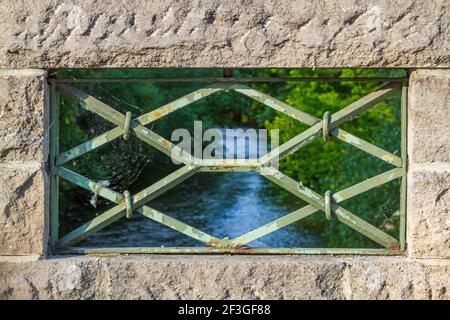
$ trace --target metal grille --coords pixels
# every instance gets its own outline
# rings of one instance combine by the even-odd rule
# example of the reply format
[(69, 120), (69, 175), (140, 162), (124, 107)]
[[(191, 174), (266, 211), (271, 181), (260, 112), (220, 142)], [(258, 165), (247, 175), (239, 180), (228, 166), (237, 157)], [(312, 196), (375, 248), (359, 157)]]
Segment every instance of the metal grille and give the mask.
[[(51, 243), (53, 248), (59, 252), (98, 253), (209, 253), (260, 254), (401, 254), (405, 248), (406, 118), (407, 88), (405, 78), (387, 79), (362, 79), (367, 80), (388, 80), (383, 86), (333, 114), (325, 112), (322, 119), (317, 118), (264, 93), (249, 87), (244, 83), (259, 80), (251, 79), (202, 79), (213, 83), (138, 117), (128, 112), (124, 114), (70, 84), (71, 80), (51, 79), (51, 156), (50, 160), (51, 182)], [(145, 126), (194, 102), (220, 91), (231, 90), (255, 100), (310, 127), (258, 159), (228, 159), (224, 160), (200, 159), (183, 150)], [(224, 172), (228, 171), (255, 171), (307, 203), (306, 206), (233, 239), (215, 237), (150, 207), (146, 204), (198, 172)], [(132, 196), (127, 190), (122, 194), (117, 192), (64, 167), (66, 163), (116, 139), (128, 139), (134, 136), (165, 154), (176, 158), (184, 166)], [(332, 136), (388, 163), (395, 168), (337, 192), (330, 190), (321, 195), (279, 171), (274, 165), (280, 160), (303, 147), (317, 137), (328, 141)], [(318, 212), (323, 212), (328, 219), (336, 219), (381, 245), (384, 249), (283, 248), (251, 248), (247, 245), (253, 241)], [(74, 246), (84, 239), (120, 219), (132, 218), (134, 214), (139, 214), (204, 243), (205, 247), (95, 248), (82, 248)], [(402, 149), (400, 157), (341, 129), (341, 125), (366, 111), (401, 90)], [(400, 233), (398, 240), (343, 207), (339, 203), (386, 183), (401, 178), (400, 217)], [(59, 91), (78, 99), (83, 107), (115, 125), (113, 129), (64, 152), (58, 151), (59, 123)], [(58, 187), (60, 177), (99, 196), (118, 204), (62, 237), (58, 236)], [(125, 81), (190, 81), (194, 79), (128, 79)], [(338, 81), (355, 79), (332, 79), (289, 79), (289, 81)], [(122, 81), (119, 79), (84, 79), (83, 81)], [(283, 81), (287, 79), (263, 79), (260, 81)]]

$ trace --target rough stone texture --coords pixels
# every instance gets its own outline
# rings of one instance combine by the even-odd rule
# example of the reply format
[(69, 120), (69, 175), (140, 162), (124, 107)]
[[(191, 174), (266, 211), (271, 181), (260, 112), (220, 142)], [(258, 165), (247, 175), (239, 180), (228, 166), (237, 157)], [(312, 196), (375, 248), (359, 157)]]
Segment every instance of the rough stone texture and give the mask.
[(330, 257), (284, 257), (212, 256), (208, 257), (196, 256), (137, 256), (91, 257), (83, 256), (51, 259), (31, 262), (0, 261), (0, 298), (5, 299), (202, 299), (450, 299), (449, 289), (450, 283), (450, 261), (436, 261), (419, 262), (397, 257), (364, 257), (352, 258)]
[(450, 70), (419, 70), (412, 73), (410, 81), (409, 108), (408, 118), (409, 134), (409, 159), (411, 163), (443, 162), (450, 164)]
[(46, 178), (45, 173), (38, 163), (0, 163), (0, 255), (23, 255), (36, 254), (43, 255), (46, 249), (47, 235), (45, 210)]
[(49, 142), (46, 133), (46, 128), (48, 124), (48, 109), (45, 78), (47, 73), (43, 70), (25, 69), (23, 70), (0, 70), (0, 255), (20, 255), (37, 254), (41, 255), (45, 254), (47, 240), (46, 217), (46, 195), (47, 179), (44, 167), (47, 159)]
[(450, 70), (419, 70), (411, 73), (408, 107), (408, 148), (409, 162), (408, 185), (408, 234), (408, 250), (411, 257), (418, 258), (450, 258), (450, 119)]
[(349, 0), (329, 1), (299, 0), (287, 1), (281, 0), (269, 1), (249, 0), (237, 5), (232, 1), (210, 0), (188, 1), (140, 0), (105, 1), (87, 0), (39, 0), (35, 1), (19, 0), (2, 0), (0, 7), (0, 67), (15, 68), (99, 67), (265, 67), (450, 67), (450, 2), (446, 0), (382, 0)]
[(47, 124), (48, 113), (45, 106), (45, 71), (41, 70), (0, 70), (0, 161), (34, 161), (43, 162), (47, 158), (48, 152), (48, 143), (44, 128)]
[(405, 258), (395, 258), (379, 257), (377, 258), (353, 258), (352, 262), (348, 262), (348, 268), (349, 268), (347, 289), (351, 299), (434, 299), (432, 300), (442, 299), (446, 300), (450, 299), (449, 287), (450, 285), (450, 260), (441, 260), (442, 262), (434, 260), (409, 260)]
[(436, 165), (425, 167), (412, 167), (408, 176), (408, 239), (409, 253), (412, 257), (423, 258), (450, 258), (450, 164), (446, 165)]

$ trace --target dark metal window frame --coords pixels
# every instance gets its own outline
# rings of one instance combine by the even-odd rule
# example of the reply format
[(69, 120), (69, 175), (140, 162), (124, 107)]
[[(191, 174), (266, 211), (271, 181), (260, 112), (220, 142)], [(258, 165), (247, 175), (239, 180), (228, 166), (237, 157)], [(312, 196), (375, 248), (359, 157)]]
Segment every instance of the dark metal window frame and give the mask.
[[(59, 253), (82, 253), (86, 254), (125, 253), (245, 254), (352, 254), (375, 255), (402, 255), (406, 247), (406, 180), (407, 162), (406, 139), (408, 78), (381, 78), (377, 77), (361, 78), (241, 78), (225, 77), (221, 78), (157, 78), (135, 79), (49, 79), (51, 94), (50, 161), (51, 192), (50, 207), (50, 241), (52, 249)], [(233, 90), (280, 112), (310, 127), (257, 160), (246, 159), (230, 160), (202, 160), (182, 150), (178, 159), (184, 166), (141, 191), (133, 195), (126, 191), (121, 194), (64, 167), (64, 164), (90, 151), (121, 137), (127, 139), (133, 135), (169, 156), (176, 146), (144, 126), (150, 123), (207, 96), (223, 90)], [(255, 171), (306, 202), (306, 206), (233, 239), (219, 239), (145, 205), (150, 201), (198, 172), (221, 172), (226, 171)], [(336, 193), (328, 191), (323, 195), (319, 194), (277, 170), (273, 164), (302, 147), (318, 136), (326, 140), (335, 137), (396, 167)], [(333, 114), (326, 112), (321, 120), (270, 96), (249, 87), (244, 83), (257, 82), (284, 82), (288, 81), (383, 81), (384, 85)], [(384, 249), (292, 248), (248, 248), (248, 243), (320, 211), (324, 211), (328, 219), (336, 219), (363, 234), (384, 247)], [(130, 112), (123, 114), (92, 96), (72, 86), (71, 83), (92, 82), (188, 82), (193, 81), (213, 83), (138, 117), (134, 117)], [(206, 247), (141, 247), (119, 248), (82, 248), (73, 246), (93, 233), (124, 217), (131, 218), (135, 212), (204, 243)], [(343, 130), (339, 126), (364, 112), (398, 91), (401, 91), (401, 158)], [(400, 222), (399, 241), (339, 205), (343, 201), (399, 178), (401, 179), (400, 203)], [(115, 128), (74, 148), (59, 152), (59, 91), (78, 99), (84, 108), (113, 123)], [(59, 223), (58, 203), (59, 181), (62, 178), (117, 204), (110, 209), (62, 237), (58, 235)]]

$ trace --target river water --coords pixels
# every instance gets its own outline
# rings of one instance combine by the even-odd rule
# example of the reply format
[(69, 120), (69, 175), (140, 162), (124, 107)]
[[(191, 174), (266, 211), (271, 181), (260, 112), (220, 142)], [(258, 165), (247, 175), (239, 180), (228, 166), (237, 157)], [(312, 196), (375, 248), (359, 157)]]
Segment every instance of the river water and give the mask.
[[(195, 227), (211, 235), (221, 238), (227, 237), (231, 239), (243, 234), (295, 210), (304, 205), (301, 201), (293, 197), (280, 197), (278, 189), (273, 187), (269, 181), (256, 172), (232, 172), (228, 173), (198, 173), (174, 188), (150, 202), (149, 206)], [(157, 247), (192, 246), (203, 246), (203, 244), (171, 229), (142, 216), (136, 215), (131, 219), (122, 219), (114, 224), (94, 234), (82, 242), (82, 246), (122, 247), (139, 246)], [(255, 247), (312, 247), (320, 245), (318, 237), (312, 232), (294, 225), (290, 225), (271, 234), (256, 240), (248, 245)], [(255, 155), (248, 154), (246, 149), (246, 158), (255, 158)]]

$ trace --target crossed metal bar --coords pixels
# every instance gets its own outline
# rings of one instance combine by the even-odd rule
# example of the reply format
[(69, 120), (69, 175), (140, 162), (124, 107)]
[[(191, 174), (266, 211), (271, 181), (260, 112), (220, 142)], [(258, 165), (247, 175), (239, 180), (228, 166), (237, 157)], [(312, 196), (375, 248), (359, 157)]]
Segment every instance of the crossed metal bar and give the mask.
[[(337, 204), (402, 176), (404, 172), (401, 158), (337, 127), (352, 119), (398, 91), (402, 85), (398, 83), (389, 83), (333, 114), (326, 113), (322, 120), (286, 104), (268, 95), (241, 84), (229, 83), (216, 83), (191, 93), (150, 112), (133, 119), (130, 112), (125, 115), (78, 89), (66, 84), (58, 84), (57, 88), (81, 101), (84, 108), (99, 115), (117, 126), (117, 127), (57, 156), (55, 160), (55, 174), (81, 187), (91, 191), (117, 204), (112, 208), (57, 240), (55, 245), (60, 248), (71, 246), (125, 216), (131, 217), (133, 210), (151, 219), (215, 248), (240, 248), (255, 240), (304, 218), (320, 210), (326, 212), (327, 218), (335, 217), (341, 222), (358, 231), (387, 249), (399, 249), (399, 241)], [(265, 155), (256, 160), (238, 159), (217, 160), (197, 158), (144, 126), (203, 98), (223, 90), (232, 90), (264, 104), (309, 126), (309, 128)], [(263, 176), (308, 203), (308, 205), (234, 239), (220, 239), (205, 233), (185, 223), (147, 206), (148, 202), (200, 171), (243, 171), (258, 171)], [(275, 169), (274, 165), (283, 158), (304, 146), (321, 134), (326, 140), (333, 136), (397, 167), (332, 195), (330, 191), (324, 197)], [(121, 136), (127, 139), (131, 133), (143, 141), (184, 164), (181, 168), (157, 182), (132, 196), (128, 193), (121, 194), (61, 166), (66, 163)]]

